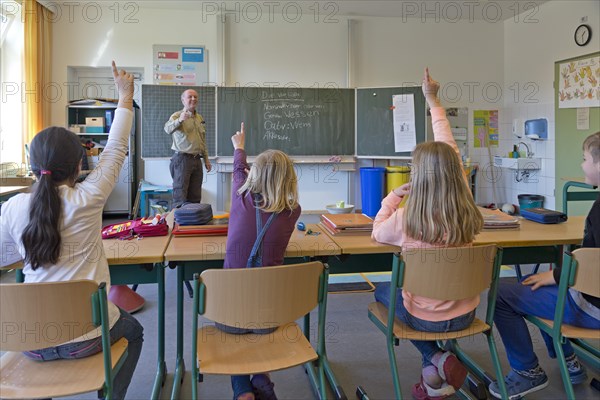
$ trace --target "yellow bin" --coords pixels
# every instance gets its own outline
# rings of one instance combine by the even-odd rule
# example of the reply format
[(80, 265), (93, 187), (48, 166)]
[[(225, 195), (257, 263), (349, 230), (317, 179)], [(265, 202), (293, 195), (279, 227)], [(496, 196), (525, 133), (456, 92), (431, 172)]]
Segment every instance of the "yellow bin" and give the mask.
[[(410, 167), (406, 166), (387, 166), (386, 169), (386, 195), (390, 193), (394, 189), (404, 184), (409, 182), (410, 178)], [(407, 198), (405, 198), (399, 206), (403, 206)]]

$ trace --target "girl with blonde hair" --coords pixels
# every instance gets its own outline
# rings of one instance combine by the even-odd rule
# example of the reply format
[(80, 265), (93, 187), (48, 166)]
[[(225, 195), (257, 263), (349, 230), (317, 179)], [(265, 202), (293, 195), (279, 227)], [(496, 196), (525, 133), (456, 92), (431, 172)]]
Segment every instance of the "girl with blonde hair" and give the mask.
[[(403, 250), (414, 248), (441, 247), (457, 247), (471, 244), (483, 226), (483, 218), (474, 201), (463, 170), (458, 148), (451, 132), (448, 120), (437, 95), (440, 85), (429, 76), (429, 70), (425, 68), (422, 89), (431, 111), (435, 141), (418, 144), (413, 152), (410, 182), (393, 189), (382, 202), (382, 206), (375, 218), (372, 237), (379, 242), (402, 246)], [(468, 327), (474, 319), (476, 307), (479, 303), (479, 296), (455, 301), (444, 301), (417, 296), (406, 291), (398, 290), (396, 301), (396, 316), (412, 328), (422, 331), (435, 332), (457, 331)], [(434, 341), (411, 341), (422, 355), (422, 380), (413, 386), (412, 392), (414, 399), (444, 398), (452, 394), (462, 386), (467, 374), (466, 369), (452, 353), (441, 351)], [(379, 284), (375, 292), (376, 300), (389, 307), (390, 301), (390, 282)], [(407, 195), (406, 207), (397, 207)]]
[[(298, 202), (297, 178), (291, 159), (283, 152), (276, 150), (267, 150), (257, 156), (250, 168), (247, 162), (245, 150), (245, 130), (243, 122), (240, 129), (232, 138), (234, 149), (234, 166), (229, 226), (224, 264), (224, 268), (247, 268), (279, 265), (283, 264), (285, 251), (302, 209)], [(257, 396), (262, 400), (277, 400), (273, 389), (274, 385), (267, 374), (257, 374), (252, 377), (245, 375), (231, 377), (234, 399), (243, 400), (252, 400)], [(263, 334), (269, 333), (276, 328), (253, 329), (245, 327), (231, 327), (217, 324), (218, 328), (232, 334), (244, 334), (248, 333)]]

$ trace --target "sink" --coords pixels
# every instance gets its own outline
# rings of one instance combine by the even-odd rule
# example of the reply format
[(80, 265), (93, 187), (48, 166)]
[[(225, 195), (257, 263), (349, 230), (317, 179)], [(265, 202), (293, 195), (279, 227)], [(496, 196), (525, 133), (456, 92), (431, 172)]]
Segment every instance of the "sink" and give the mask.
[(509, 158), (505, 157), (495, 156), (494, 159), (494, 165), (497, 167), (510, 169), (517, 170), (537, 170), (541, 169), (541, 158)]

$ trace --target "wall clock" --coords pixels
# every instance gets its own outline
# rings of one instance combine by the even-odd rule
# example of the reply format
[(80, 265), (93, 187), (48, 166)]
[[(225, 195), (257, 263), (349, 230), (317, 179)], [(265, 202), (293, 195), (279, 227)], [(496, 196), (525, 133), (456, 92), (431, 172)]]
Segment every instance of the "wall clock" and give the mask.
[(586, 24), (582, 24), (577, 27), (575, 31), (574, 38), (575, 41), (578, 46), (584, 46), (588, 44), (590, 42), (592, 34), (590, 26)]

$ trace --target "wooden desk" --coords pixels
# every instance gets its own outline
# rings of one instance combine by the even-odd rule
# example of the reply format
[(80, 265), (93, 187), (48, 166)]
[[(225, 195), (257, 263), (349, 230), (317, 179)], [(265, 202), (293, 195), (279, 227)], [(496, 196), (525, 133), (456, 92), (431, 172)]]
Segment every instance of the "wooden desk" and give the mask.
[(29, 189), (29, 186), (0, 186), (0, 199), (1, 201), (5, 201), (7, 200), (14, 195), (19, 193), (24, 192), (28, 189)]
[[(177, 266), (177, 357), (171, 399), (179, 399), (180, 385), (185, 372), (185, 367), (183, 351), (183, 346), (184, 282), (193, 278), (194, 274), (210, 268), (222, 268), (226, 250), (226, 236), (204, 236), (178, 237), (174, 236), (169, 244), (165, 253), (165, 261), (172, 267)], [(308, 235), (303, 231), (294, 230), (285, 253), (285, 263), (296, 263), (306, 261), (307, 258), (336, 256), (341, 254), (341, 250), (329, 236), (324, 233), (317, 235)], [(339, 386), (330, 368), (327, 375), (334, 390)], [(311, 224), (306, 227), (314, 232), (323, 232), (316, 224)], [(308, 333), (309, 326), (305, 318), (305, 333)]]
[[(583, 236), (585, 217), (581, 216), (569, 217), (567, 222), (556, 224), (541, 224), (523, 219), (521, 219), (521, 227), (517, 230), (485, 230), (476, 237), (475, 244), (486, 244), (495, 243), (504, 248), (502, 263), (510, 265), (560, 262), (563, 245), (572, 245), (581, 243)], [(342, 256), (328, 261), (331, 273), (366, 272), (388, 271), (391, 267), (392, 253), (400, 251), (400, 247), (378, 243), (369, 236), (331, 236), (332, 240), (341, 248)]]

